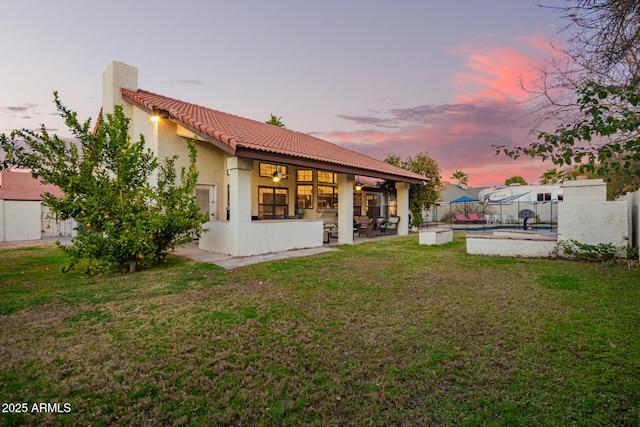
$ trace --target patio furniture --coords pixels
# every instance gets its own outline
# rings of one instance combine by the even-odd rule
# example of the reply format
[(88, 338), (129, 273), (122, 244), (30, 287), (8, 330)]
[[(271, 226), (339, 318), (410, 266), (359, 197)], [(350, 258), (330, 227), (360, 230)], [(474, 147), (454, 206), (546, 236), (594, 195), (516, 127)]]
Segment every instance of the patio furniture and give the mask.
[(373, 232), (376, 224), (373, 218), (368, 218), (367, 216), (367, 220), (366, 223), (361, 221), (358, 231), (359, 238), (360, 237), (364, 235), (368, 237), (372, 237), (373, 236)]
[(325, 222), (324, 225), (324, 233), (325, 241), (324, 239), (325, 244), (330, 242), (330, 238), (337, 238), (338, 236), (338, 227), (337, 223), (331, 222)]
[(399, 217), (390, 217), (387, 222), (382, 223), (381, 226), (381, 231), (385, 234), (397, 234), (398, 230), (398, 224), (401, 218)]
[(460, 214), (456, 214), (455, 217), (456, 221), (459, 222), (466, 222), (470, 221), (465, 217), (465, 215)]
[(481, 218), (475, 213), (469, 213), (468, 216), (468, 220), (473, 222), (476, 223), (484, 223), (484, 220)]
[(491, 215), (484, 215), (485, 222), (488, 224), (494, 223), (493, 216)]

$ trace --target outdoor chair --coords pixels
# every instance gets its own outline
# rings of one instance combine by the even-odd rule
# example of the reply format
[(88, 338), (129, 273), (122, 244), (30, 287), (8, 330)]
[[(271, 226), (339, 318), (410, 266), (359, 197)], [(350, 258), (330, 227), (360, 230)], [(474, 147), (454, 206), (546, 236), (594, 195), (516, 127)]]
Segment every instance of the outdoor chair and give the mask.
[(471, 213), (469, 214), (468, 215), (468, 220), (473, 222), (476, 223), (484, 223), (484, 220), (481, 218), (475, 213)]
[(493, 219), (492, 215), (484, 215), (484, 219), (487, 224), (489, 224), (493, 223)]
[(368, 237), (372, 237), (373, 236), (373, 232), (376, 224), (373, 218), (368, 218), (367, 216), (367, 223), (361, 222), (358, 230), (358, 234), (359, 236), (363, 236), (364, 235)]
[(455, 217), (456, 221), (459, 222), (468, 222), (468, 220), (465, 216), (465, 215), (460, 214), (456, 214)]
[(385, 234), (397, 234), (398, 230), (398, 224), (401, 218), (399, 217), (390, 217), (389, 220), (381, 225), (382, 230), (381, 231)]

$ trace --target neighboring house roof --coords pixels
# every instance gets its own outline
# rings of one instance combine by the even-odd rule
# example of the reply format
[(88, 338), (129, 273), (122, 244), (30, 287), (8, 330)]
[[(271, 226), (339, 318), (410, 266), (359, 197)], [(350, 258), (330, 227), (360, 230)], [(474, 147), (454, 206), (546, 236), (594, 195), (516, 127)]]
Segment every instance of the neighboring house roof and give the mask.
[(170, 119), (207, 141), (230, 154), (235, 156), (261, 160), (288, 163), (305, 167), (330, 168), (334, 171), (368, 176), (399, 181), (419, 183), (429, 180), (420, 175), (394, 166), (303, 133), (218, 111), (142, 90), (133, 91), (122, 88), (121, 93), (125, 99), (150, 113), (160, 110), (169, 114)]
[(49, 184), (42, 184), (40, 180), (33, 178), (29, 172), (25, 171), (14, 171), (4, 170), (0, 172), (0, 200), (11, 200), (38, 201), (43, 199), (42, 195), (47, 192), (52, 194), (57, 197), (62, 197), (64, 194), (57, 186)]
[(440, 191), (440, 195), (439, 202), (450, 202), (460, 197), (464, 197), (465, 196), (474, 198), (478, 198), (478, 194), (484, 187), (477, 188), (465, 187), (464, 188), (460, 187), (456, 184), (448, 183)]

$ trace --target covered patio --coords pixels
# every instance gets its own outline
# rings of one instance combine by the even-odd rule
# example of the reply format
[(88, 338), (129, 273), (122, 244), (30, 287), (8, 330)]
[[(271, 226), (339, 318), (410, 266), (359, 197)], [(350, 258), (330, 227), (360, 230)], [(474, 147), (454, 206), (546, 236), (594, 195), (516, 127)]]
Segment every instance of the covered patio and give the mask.
[[(357, 176), (367, 176), (380, 179), (390, 179), (389, 174), (336, 165), (318, 164), (310, 161), (291, 163), (291, 159), (275, 159), (271, 156), (255, 156), (259, 159), (232, 157), (227, 159), (229, 182), (229, 192), (228, 219), (207, 222), (206, 227), (210, 230), (200, 238), (200, 249), (240, 256), (248, 256), (279, 252), (295, 249), (320, 247), (326, 244), (353, 244), (357, 238), (354, 232), (354, 217), (365, 214), (363, 205), (355, 207), (354, 199), (358, 201)], [(330, 184), (322, 184), (312, 180), (313, 184), (302, 184), (293, 179), (288, 185), (280, 184), (280, 180), (273, 182), (267, 177), (261, 177), (259, 171), (262, 164), (261, 160), (286, 165), (288, 171), (311, 171), (312, 177), (329, 172), (335, 181)], [(405, 219), (398, 222), (397, 235), (408, 235), (409, 199), (410, 182), (422, 182), (423, 177), (410, 179), (395, 174), (392, 178), (410, 180), (406, 182), (396, 181), (396, 216)], [(266, 206), (264, 192), (274, 190), (274, 207)], [(312, 202), (306, 203), (298, 189), (308, 185), (312, 191), (305, 196)], [(327, 198), (322, 192), (323, 187), (333, 189), (333, 195)], [(296, 194), (295, 198), (288, 197), (290, 192)], [(278, 193), (282, 197), (278, 205)]]

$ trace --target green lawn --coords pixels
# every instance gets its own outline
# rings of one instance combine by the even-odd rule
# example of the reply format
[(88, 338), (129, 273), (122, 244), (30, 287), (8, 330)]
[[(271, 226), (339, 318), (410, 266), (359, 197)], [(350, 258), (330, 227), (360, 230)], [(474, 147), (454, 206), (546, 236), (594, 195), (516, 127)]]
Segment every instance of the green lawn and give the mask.
[[(166, 267), (129, 275), (85, 277), (80, 270), (63, 275), (64, 255), (53, 247), (0, 250), (0, 402), (28, 404), (29, 414), (0, 414), (0, 425), (263, 425), (380, 425), (532, 425), (640, 425), (640, 269), (556, 260), (493, 258), (466, 255), (463, 236), (442, 247), (420, 247), (415, 236), (344, 247), (330, 254), (253, 265), (232, 271), (173, 258)], [(33, 403), (71, 403), (70, 413), (31, 413)]]

